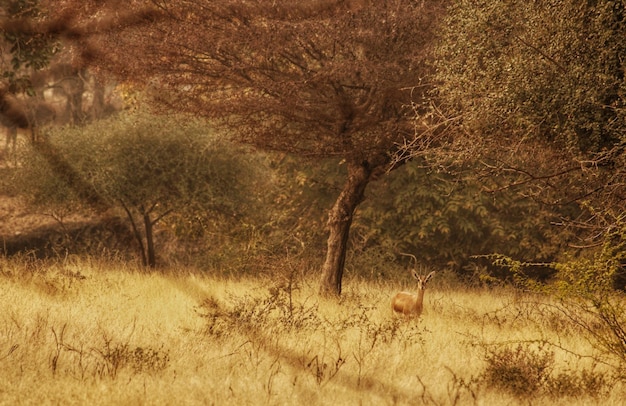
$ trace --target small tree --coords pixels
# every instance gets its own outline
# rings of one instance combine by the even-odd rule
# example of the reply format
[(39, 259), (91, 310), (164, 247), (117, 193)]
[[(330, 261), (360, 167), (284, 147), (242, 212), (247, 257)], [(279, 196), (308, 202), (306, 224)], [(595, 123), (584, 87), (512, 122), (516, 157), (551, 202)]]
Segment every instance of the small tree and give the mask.
[[(72, 177), (65, 176), (63, 171), (50, 169), (49, 155), (34, 148), (22, 168), (22, 182), (28, 187), (33, 202), (42, 205), (84, 204), (93, 194), (97, 194), (97, 200), (111, 207), (120, 207), (126, 214), (141, 250), (142, 263), (151, 267), (157, 265), (153, 226), (173, 212), (183, 216), (193, 216), (199, 212), (209, 211), (227, 216), (237, 216), (246, 210), (246, 204), (253, 201), (254, 194), (251, 183), (254, 172), (245, 154), (211, 137), (209, 128), (201, 122), (193, 120), (140, 114), (136, 115), (123, 115), (84, 127), (50, 131), (46, 144), (52, 144), (63, 162), (72, 162)], [(84, 184), (89, 185), (89, 191), (84, 190)]]

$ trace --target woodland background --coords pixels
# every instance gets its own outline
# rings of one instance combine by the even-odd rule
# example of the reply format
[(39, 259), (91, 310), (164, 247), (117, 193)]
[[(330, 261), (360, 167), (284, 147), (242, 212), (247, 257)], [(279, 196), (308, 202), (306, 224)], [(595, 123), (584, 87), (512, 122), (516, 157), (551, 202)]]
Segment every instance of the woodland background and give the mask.
[[(190, 354), (226, 346), (239, 361), (219, 364), (241, 398), (281, 403), (289, 386), (301, 401), (322, 386), (330, 388), (317, 401), (343, 394), (349, 399), (373, 393), (389, 403), (478, 403), (504, 396), (512, 402), (524, 401), (527, 389), (542, 402), (598, 399), (622, 400), (626, 349), (624, 298), (626, 83), (626, 4), (622, 1), (306, 1), (148, 1), (8, 0), (0, 3), (0, 121), (7, 131), (0, 167), (1, 268), (7, 310), (0, 362), (11, 363), (9, 384), (0, 390), (9, 399), (24, 392), (12, 383), (63, 380), (89, 382), (82, 393), (49, 391), (50, 399), (93, 396), (93, 386), (105, 382), (111, 400), (157, 402), (135, 387), (126, 399), (117, 379), (119, 371), (154, 387), (172, 383), (180, 392), (192, 385), (193, 373), (173, 384)], [(171, 336), (159, 337), (160, 325), (142, 318), (148, 302), (131, 301), (134, 316), (106, 330), (88, 303), (113, 287), (121, 291), (114, 307), (124, 308), (125, 298), (154, 284), (174, 304), (179, 299), (165, 284), (183, 292), (186, 299), (153, 318), (174, 312)], [(407, 268), (437, 271), (432, 299), (427, 299), (424, 320), (408, 323), (388, 318), (386, 297), (409, 282)], [(386, 358), (405, 351), (409, 360), (427, 356), (431, 370), (395, 358), (393, 380), (382, 379)], [(252, 364), (263, 385), (244, 390), (249, 375), (232, 372)], [(200, 370), (227, 355), (211, 351), (195, 368)], [(82, 310), (74, 325), (67, 316), (73, 300)], [(437, 343), (457, 336), (437, 360)], [(461, 353), (468, 357), (465, 369), (451, 363)], [(275, 332), (275, 341), (257, 335), (262, 330)], [(211, 397), (199, 389), (196, 403)], [(216, 382), (202, 382), (217, 392)]]
[[(486, 256), (497, 254), (525, 263), (548, 264), (572, 257), (593, 255), (605, 242), (620, 247), (622, 207), (622, 141), (624, 130), (623, 4), (619, 2), (488, 5), (477, 2), (430, 3), (423, 5), (392, 3), (378, 7), (352, 2), (316, 2), (301, 7), (273, 6), (252, 2), (225, 9), (221, 29), (241, 19), (241, 13), (267, 8), (261, 18), (271, 18), (289, 35), (302, 35), (288, 21), (321, 21), (318, 36), (334, 34), (326, 23), (340, 9), (367, 22), (379, 14), (392, 29), (408, 32), (391, 36), (419, 61), (409, 79), (394, 72), (408, 56), (393, 56), (393, 62), (380, 62), (380, 43), (363, 48), (373, 33), (354, 29), (328, 75), (310, 89), (283, 91), (282, 86), (296, 86), (287, 69), (262, 77), (280, 93), (274, 106), (258, 94), (249, 99), (219, 99), (212, 105), (193, 105), (213, 83), (234, 87), (239, 83), (225, 74), (196, 89), (183, 83), (189, 72), (177, 72), (189, 56), (171, 49), (188, 38), (175, 36), (174, 23), (157, 13), (192, 12), (198, 3), (191, 1), (171, 7), (166, 3), (133, 2), (126, 13), (107, 14), (116, 2), (75, 5), (71, 2), (50, 4), (23, 0), (4, 5), (3, 122), (8, 126), (3, 169), (3, 196), (19, 200), (27, 212), (46, 214), (58, 222), (56, 242), (26, 242), (30, 230), (4, 229), (5, 249), (11, 255), (22, 248), (75, 253), (99, 242), (95, 235), (80, 240), (68, 230), (67, 215), (78, 213), (117, 228), (111, 233), (134, 243), (99, 247), (115, 255), (138, 255), (146, 266), (175, 261), (204, 262), (237, 271), (251, 265), (268, 264), (286, 254), (303, 256), (311, 268), (319, 267), (326, 247), (328, 213), (359, 159), (371, 167), (362, 195), (350, 209), (355, 218), (344, 251), (353, 272), (383, 275), (388, 263), (406, 262), (411, 253), (424, 265), (449, 269), (463, 277), (506, 278), (509, 274)], [(350, 122), (365, 136), (325, 135), (310, 123), (323, 121), (337, 105), (353, 103), (351, 115), (366, 115), (373, 123)], [(170, 27), (173, 41), (162, 46), (173, 67), (160, 60), (156, 67), (140, 64), (149, 52), (158, 52), (132, 30), (139, 25), (145, 34), (151, 21)], [(299, 109), (299, 102), (313, 104), (314, 96), (294, 96), (295, 92), (318, 92), (323, 102), (327, 89), (342, 80), (347, 82), (318, 109)], [(268, 47), (257, 59), (281, 50), (269, 47), (275, 38), (259, 38), (225, 57), (256, 47)], [(378, 90), (411, 79), (410, 100)], [(141, 77), (131, 77), (134, 68), (171, 90), (168, 101)], [(267, 128), (260, 125), (250, 103), (267, 104)], [(544, 279), (555, 274), (549, 265), (527, 268)], [(144, 55), (127, 56), (133, 40), (146, 50)], [(262, 72), (263, 64), (249, 59), (247, 70)], [(297, 122), (285, 137), (275, 127)], [(383, 100), (381, 107), (371, 107), (377, 91)], [(415, 14), (401, 17), (395, 11), (404, 7)], [(297, 141), (310, 131), (312, 140), (305, 145)], [(338, 18), (336, 24), (349, 33), (348, 22)], [(250, 33), (240, 28), (235, 44)], [(360, 101), (370, 109), (364, 114), (356, 107)], [(111, 40), (120, 40), (117, 48), (105, 47)], [(205, 75), (217, 67), (205, 63)], [(382, 116), (391, 110), (401, 118)], [(257, 135), (249, 127), (264, 128)], [(15, 129), (20, 131), (16, 150)], [(9, 224), (16, 215), (4, 216)], [(381, 129), (378, 122), (392, 123)]]

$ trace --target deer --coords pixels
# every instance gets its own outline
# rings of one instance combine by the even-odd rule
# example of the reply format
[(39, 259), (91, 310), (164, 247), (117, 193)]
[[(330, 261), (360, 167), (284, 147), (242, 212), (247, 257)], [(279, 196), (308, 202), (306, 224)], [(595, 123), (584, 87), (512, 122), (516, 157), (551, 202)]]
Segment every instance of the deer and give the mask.
[(426, 277), (419, 275), (414, 268), (412, 271), (412, 276), (418, 280), (417, 289), (417, 293), (402, 291), (396, 294), (391, 301), (392, 311), (396, 313), (402, 314), (407, 317), (419, 318), (423, 310), (423, 302), (426, 285), (435, 273), (435, 271), (430, 272)]

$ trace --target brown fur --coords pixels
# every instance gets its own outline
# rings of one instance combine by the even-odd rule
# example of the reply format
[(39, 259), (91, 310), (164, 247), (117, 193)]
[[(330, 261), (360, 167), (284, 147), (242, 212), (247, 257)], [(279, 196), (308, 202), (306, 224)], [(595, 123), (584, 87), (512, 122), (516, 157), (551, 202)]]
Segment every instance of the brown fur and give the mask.
[(398, 292), (393, 298), (391, 304), (393, 312), (402, 314), (408, 317), (419, 317), (423, 310), (423, 301), (426, 285), (435, 272), (434, 271), (430, 273), (425, 277), (420, 276), (413, 270), (413, 275), (418, 281), (417, 293), (407, 292)]

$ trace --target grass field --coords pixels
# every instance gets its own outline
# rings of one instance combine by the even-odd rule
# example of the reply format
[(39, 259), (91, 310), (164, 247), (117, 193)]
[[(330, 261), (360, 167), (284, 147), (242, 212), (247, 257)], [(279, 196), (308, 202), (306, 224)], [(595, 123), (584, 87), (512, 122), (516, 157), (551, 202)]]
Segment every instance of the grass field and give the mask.
[(345, 294), (337, 301), (317, 297), (317, 279), (294, 272), (270, 278), (211, 276), (179, 269), (147, 273), (125, 266), (78, 260), (46, 265), (3, 260), (0, 267), (0, 405), (84, 404), (99, 405), (223, 405), (355, 405), (476, 404), (483, 405), (624, 404), (626, 388), (610, 358), (600, 351), (547, 299), (517, 292), (510, 288), (486, 289), (465, 289), (436, 278), (426, 293), (424, 314), (418, 322), (391, 316), (389, 299), (399, 286), (353, 279), (344, 281)]

